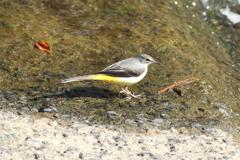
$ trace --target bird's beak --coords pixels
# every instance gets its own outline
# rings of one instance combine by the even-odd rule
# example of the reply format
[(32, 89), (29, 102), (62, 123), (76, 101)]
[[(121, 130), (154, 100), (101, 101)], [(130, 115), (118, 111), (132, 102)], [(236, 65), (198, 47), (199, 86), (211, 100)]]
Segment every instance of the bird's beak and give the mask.
[(160, 64), (160, 63), (154, 60), (153, 59), (152, 63), (159, 64)]

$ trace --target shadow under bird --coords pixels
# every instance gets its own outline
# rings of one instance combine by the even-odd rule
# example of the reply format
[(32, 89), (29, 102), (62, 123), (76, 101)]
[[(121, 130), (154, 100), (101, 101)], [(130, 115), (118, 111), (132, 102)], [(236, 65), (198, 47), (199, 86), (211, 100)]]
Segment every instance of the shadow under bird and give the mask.
[(70, 78), (62, 80), (63, 81), (60, 83), (65, 83), (77, 81), (92, 80), (99, 80), (115, 84), (121, 86), (122, 91), (119, 93), (123, 92), (127, 94), (129, 99), (130, 98), (140, 98), (141, 95), (135, 95), (128, 90), (127, 87), (136, 83), (143, 79), (147, 73), (148, 69), (148, 65), (154, 63), (159, 64), (158, 62), (153, 59), (150, 55), (145, 54), (141, 54), (134, 57), (122, 60), (107, 67), (101, 71), (93, 74)]

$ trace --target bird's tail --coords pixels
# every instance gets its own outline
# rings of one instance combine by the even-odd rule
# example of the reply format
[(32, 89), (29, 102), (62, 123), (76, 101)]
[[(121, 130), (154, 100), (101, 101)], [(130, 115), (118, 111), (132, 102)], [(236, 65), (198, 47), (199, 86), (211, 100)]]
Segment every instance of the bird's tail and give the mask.
[(91, 75), (85, 75), (83, 76), (75, 77), (62, 80), (61, 83), (65, 83), (77, 81), (91, 80), (92, 80), (92, 79)]
[(113, 83), (117, 84), (117, 79), (118, 78), (109, 76), (102, 74), (97, 74), (95, 75), (87, 75), (76, 77), (65, 79), (61, 81), (61, 83), (65, 83), (77, 81), (92, 80), (99, 80), (111, 83)]

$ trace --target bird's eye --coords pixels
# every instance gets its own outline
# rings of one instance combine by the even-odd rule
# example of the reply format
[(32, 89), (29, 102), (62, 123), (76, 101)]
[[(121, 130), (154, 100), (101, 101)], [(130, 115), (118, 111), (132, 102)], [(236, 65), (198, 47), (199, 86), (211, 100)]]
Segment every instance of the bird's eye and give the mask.
[(147, 58), (146, 61), (149, 62), (150, 62), (150, 59)]

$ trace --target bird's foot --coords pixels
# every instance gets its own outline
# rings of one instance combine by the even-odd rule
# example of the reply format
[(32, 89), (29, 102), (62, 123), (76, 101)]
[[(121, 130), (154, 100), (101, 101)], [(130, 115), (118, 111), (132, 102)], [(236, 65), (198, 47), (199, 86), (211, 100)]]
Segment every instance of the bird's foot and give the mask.
[(121, 89), (123, 90), (118, 93), (120, 94), (125, 93), (127, 95), (126, 99), (129, 99), (134, 98), (139, 99), (140, 98), (142, 94), (138, 95), (135, 95), (128, 90), (127, 91), (127, 86), (124, 90), (124, 88)]

